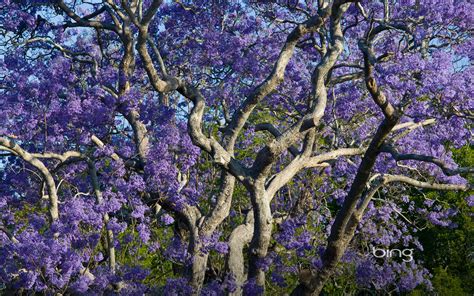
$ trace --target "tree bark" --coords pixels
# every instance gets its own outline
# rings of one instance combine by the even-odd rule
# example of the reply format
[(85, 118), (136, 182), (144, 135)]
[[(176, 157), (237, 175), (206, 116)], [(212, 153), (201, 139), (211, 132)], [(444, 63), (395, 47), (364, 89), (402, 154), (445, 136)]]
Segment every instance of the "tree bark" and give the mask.
[(255, 279), (257, 284), (260, 286), (265, 287), (265, 273), (259, 266), (260, 261), (265, 258), (271, 238), (273, 220), (270, 205), (270, 200), (265, 190), (263, 180), (262, 182), (258, 181), (253, 189), (251, 193), (251, 197), (254, 214), (254, 230), (252, 239), (249, 250), (249, 266), (248, 279)]
[(41, 161), (12, 141), (6, 138), (0, 137), (0, 146), (4, 146), (6, 150), (11, 152), (20, 157), (25, 161), (37, 169), (41, 174), (48, 190), (48, 195), (49, 203), (48, 207), (50, 220), (53, 222), (59, 219), (59, 215), (58, 198), (57, 193), (56, 184), (52, 175), (46, 166)]
[(193, 288), (193, 295), (199, 296), (205, 279), (207, 264), (209, 253), (202, 252), (201, 247), (202, 249), (202, 244), (197, 241), (193, 247), (192, 253), (193, 255), (191, 268), (187, 271), (189, 272), (188, 276), (190, 279), (189, 285)]
[(229, 239), (229, 252), (227, 258), (227, 271), (234, 277), (236, 285), (236, 290), (228, 294), (231, 296), (238, 296), (242, 295), (242, 287), (246, 279), (243, 249), (245, 245), (249, 244), (253, 236), (254, 228), (254, 215), (251, 210), (247, 215), (246, 219), (245, 224), (240, 225), (233, 230), (231, 235)]

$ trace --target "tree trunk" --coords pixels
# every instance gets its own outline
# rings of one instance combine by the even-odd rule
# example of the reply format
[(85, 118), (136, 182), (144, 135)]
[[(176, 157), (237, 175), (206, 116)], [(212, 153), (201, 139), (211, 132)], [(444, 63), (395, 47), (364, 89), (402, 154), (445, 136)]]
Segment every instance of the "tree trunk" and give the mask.
[(357, 209), (357, 205), (363, 192), (364, 192), (372, 170), (386, 138), (387, 138), (391, 131), (398, 121), (398, 116), (393, 116), (393, 118), (384, 119), (378, 128), (359, 166), (357, 173), (342, 207), (337, 214), (336, 218), (331, 228), (331, 233), (328, 239), (327, 247), (322, 257), (322, 267), (317, 273), (309, 282), (300, 284), (293, 290), (292, 295), (319, 295), (325, 283), (335, 270), (338, 263), (345, 251), (347, 246), (353, 237), (361, 216)]
[(201, 251), (201, 245), (199, 242), (194, 246), (192, 262), (191, 268), (188, 271), (188, 276), (190, 279), (189, 285), (193, 288), (193, 295), (200, 295), (201, 291), (205, 278), (208, 258), (209, 254)]
[(191, 269), (189, 271), (190, 284), (193, 288), (195, 295), (199, 295), (205, 280), (207, 265), (209, 254), (201, 252), (202, 245), (200, 241), (202, 238), (209, 237), (213, 234), (216, 229), (229, 214), (235, 183), (235, 177), (223, 170), (221, 177), (222, 182), (216, 204), (209, 215), (206, 216), (201, 224), (196, 227), (194, 237), (190, 244), (190, 252), (193, 256)]
[(226, 264), (227, 264), (227, 271), (234, 277), (236, 285), (236, 291), (228, 293), (231, 296), (238, 296), (242, 295), (242, 287), (246, 279), (245, 272), (243, 249), (251, 240), (253, 235), (254, 227), (254, 215), (251, 210), (247, 215), (245, 224), (240, 225), (233, 230), (230, 236), (229, 241), (229, 251)]
[(265, 287), (265, 272), (259, 267), (259, 263), (264, 259), (267, 254), (268, 249), (271, 238), (273, 220), (270, 205), (270, 200), (267, 195), (264, 188), (263, 181), (262, 184), (257, 184), (252, 193), (252, 202), (254, 214), (254, 231), (249, 251), (249, 268), (248, 279), (255, 279), (257, 284), (260, 286)]

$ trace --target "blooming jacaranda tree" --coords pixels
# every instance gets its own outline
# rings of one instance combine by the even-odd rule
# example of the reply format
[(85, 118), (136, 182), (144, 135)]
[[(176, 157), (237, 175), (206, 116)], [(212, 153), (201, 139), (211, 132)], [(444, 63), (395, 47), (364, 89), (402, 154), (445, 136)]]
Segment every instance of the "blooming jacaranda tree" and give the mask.
[(414, 235), (418, 219), (446, 227), (456, 227), (450, 219), (458, 213), (455, 205), (427, 198), (421, 205), (410, 199), (413, 190), (466, 191), (473, 190), (466, 177), (474, 168), (456, 166), (451, 149), (472, 145), (473, 93), (472, 41), (473, 5), (468, 1), (365, 0), (271, 1), (163, 1), (157, 0), (53, 1), (7, 0), (0, 4), (1, 35), (0, 132), (0, 209), (0, 278), (6, 290), (20, 293), (73, 294), (255, 295), (265, 293), (269, 283), (294, 295), (318, 295), (331, 279), (353, 272), (358, 287), (386, 291), (408, 292), (421, 285), (430, 290), (429, 272), (414, 258), (374, 258), (366, 247), (389, 247), (423, 248)]

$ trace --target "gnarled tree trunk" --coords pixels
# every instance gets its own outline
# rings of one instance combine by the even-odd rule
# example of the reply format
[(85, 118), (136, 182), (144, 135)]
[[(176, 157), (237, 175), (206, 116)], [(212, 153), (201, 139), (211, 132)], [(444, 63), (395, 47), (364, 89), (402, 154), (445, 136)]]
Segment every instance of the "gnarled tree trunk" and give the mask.
[(242, 295), (242, 287), (246, 279), (244, 258), (243, 249), (245, 245), (249, 244), (253, 236), (254, 228), (254, 215), (251, 210), (247, 215), (246, 219), (245, 224), (240, 225), (233, 230), (228, 242), (229, 246), (229, 252), (227, 258), (226, 264), (227, 266), (226, 270), (234, 277), (236, 285), (236, 290), (228, 294), (231, 296), (238, 296)]
[(265, 190), (263, 182), (259, 183), (256, 183), (251, 194), (252, 203), (254, 214), (254, 230), (252, 239), (249, 250), (249, 267), (248, 278), (249, 280), (254, 279), (259, 286), (265, 287), (265, 272), (259, 266), (259, 264), (263, 258), (267, 255), (267, 253), (271, 238), (273, 221), (270, 205), (270, 200)]

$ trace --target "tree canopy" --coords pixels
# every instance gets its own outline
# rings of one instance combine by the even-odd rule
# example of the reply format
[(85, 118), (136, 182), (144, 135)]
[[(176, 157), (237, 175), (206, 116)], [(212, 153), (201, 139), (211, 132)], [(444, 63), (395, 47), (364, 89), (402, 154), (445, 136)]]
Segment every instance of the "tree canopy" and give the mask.
[[(473, 210), (473, 51), (472, 33), (474, 4), (469, 0), (370, 0), (218, 1), (192, 0), (3, 0), (0, 4), (0, 277), (0, 293), (60, 295), (300, 295), (376, 293), (472, 293)], [(393, 256), (375, 256), (375, 248)], [(464, 261), (469, 274), (462, 272)]]

